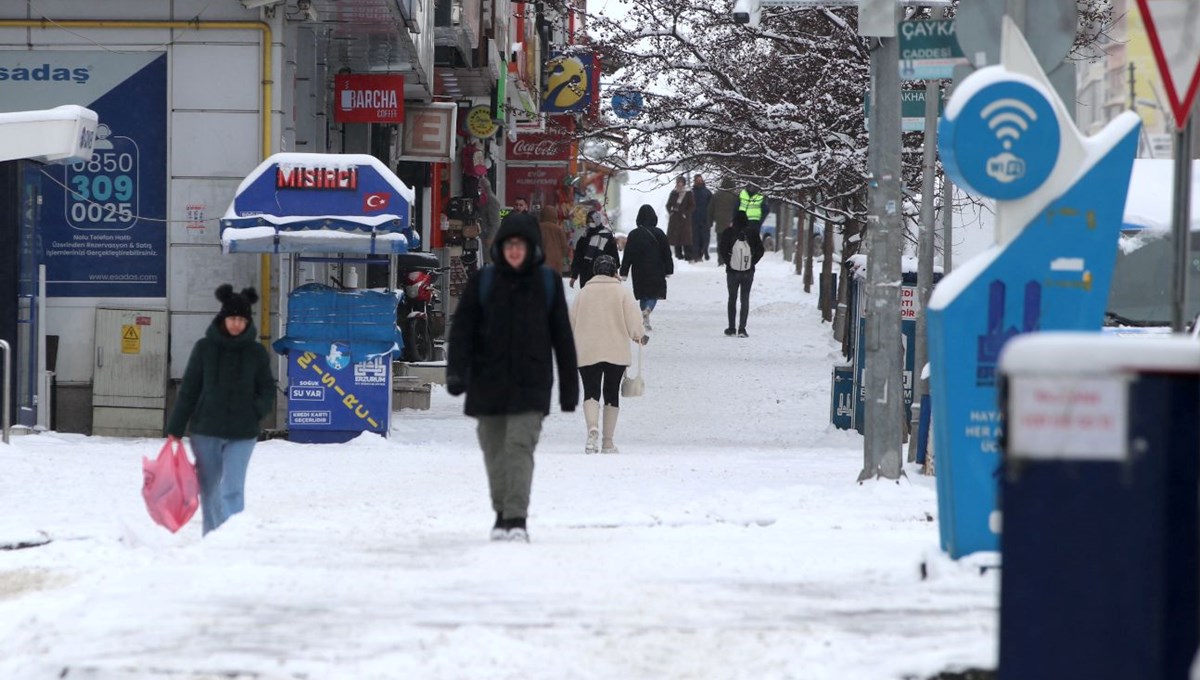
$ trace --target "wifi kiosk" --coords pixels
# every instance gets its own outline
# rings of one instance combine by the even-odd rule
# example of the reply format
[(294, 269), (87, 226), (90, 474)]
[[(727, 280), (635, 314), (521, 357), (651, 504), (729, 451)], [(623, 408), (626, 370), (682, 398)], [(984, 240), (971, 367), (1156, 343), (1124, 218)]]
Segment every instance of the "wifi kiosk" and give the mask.
[(928, 307), (929, 354), (941, 545), (954, 559), (978, 551), (998, 551), (997, 475), (1001, 462), (998, 441), (1002, 435), (996, 369), (1002, 347), (1018, 334), (1046, 330), (1099, 330), (1103, 323), (1140, 122), (1136, 114), (1125, 112), (1094, 137), (1083, 138), (1017, 28), (1005, 19), (1002, 64), (978, 70), (956, 87), (939, 127), (939, 148), (947, 173), (968, 192), (996, 200), (996, 244), (952, 271), (934, 288)]

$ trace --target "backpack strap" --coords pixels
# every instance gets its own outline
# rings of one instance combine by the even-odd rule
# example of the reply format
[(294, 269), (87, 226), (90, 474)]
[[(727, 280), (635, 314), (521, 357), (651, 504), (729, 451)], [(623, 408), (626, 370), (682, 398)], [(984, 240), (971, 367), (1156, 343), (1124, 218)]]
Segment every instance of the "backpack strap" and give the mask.
[[(480, 288), (479, 295), (481, 306), (486, 307), (495, 278), (495, 265), (487, 265), (480, 271), (479, 284)], [(554, 281), (554, 271), (545, 266), (539, 266), (544, 289), (547, 312), (553, 309), (553, 304), (555, 296)]]

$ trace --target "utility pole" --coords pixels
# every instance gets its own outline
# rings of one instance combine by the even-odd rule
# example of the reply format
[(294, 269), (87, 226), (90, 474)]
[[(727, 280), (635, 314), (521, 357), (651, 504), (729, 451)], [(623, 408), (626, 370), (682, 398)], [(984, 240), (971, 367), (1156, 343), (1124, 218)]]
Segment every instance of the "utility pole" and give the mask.
[(922, 179), (922, 200), (920, 208), (918, 249), (917, 296), (919, 307), (916, 318), (913, 376), (913, 390), (908, 461), (915, 462), (917, 449), (917, 434), (919, 422), (921, 398), (928, 393), (928, 381), (921, 378), (922, 370), (928, 360), (927, 329), (927, 320), (925, 312), (932, 289), (935, 228), (934, 202), (936, 162), (938, 103), (940, 95), (940, 83), (935, 80), (928, 80), (925, 89), (925, 124), (923, 146)]
[[(860, 33), (864, 25), (891, 26), (891, 31), (880, 30), (871, 34), (878, 38), (870, 56), (872, 104), (868, 154), (869, 169), (867, 242), (869, 246), (866, 287), (866, 334), (864, 465), (857, 481), (881, 477), (898, 480), (902, 473), (901, 443), (903, 427), (903, 363), (900, 322), (901, 253), (903, 228), (901, 212), (901, 112), (900, 105), (899, 40), (896, 34), (898, 3), (864, 3), (860, 8)], [(868, 18), (868, 4), (877, 14)]]

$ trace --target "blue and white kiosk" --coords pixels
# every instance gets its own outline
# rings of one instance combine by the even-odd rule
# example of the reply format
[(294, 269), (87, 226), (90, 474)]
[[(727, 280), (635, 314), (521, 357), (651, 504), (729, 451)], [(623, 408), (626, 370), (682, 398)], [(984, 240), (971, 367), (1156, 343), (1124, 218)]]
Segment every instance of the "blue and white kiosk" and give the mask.
[(271, 346), (286, 359), (287, 391), (287, 426), (292, 442), (333, 443), (346, 441), (367, 430), (387, 436), (392, 407), (392, 355), (403, 348), (402, 334), (395, 324), (398, 298), (394, 290), (357, 290), (357, 281), (339, 281), (337, 287), (315, 282), (294, 286), (301, 263), (349, 262), (389, 264), (389, 282), (395, 280), (396, 258), (420, 247), (419, 239), (409, 225), (414, 193), (374, 156), (356, 154), (279, 153), (267, 158), (242, 182), (220, 225), (223, 252), (289, 255), (279, 270), (281, 337)]

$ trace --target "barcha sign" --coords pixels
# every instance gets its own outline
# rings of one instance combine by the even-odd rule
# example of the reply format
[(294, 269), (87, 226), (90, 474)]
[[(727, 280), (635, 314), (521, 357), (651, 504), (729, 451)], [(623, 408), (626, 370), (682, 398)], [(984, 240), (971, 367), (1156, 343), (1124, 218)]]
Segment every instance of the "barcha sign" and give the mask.
[(334, 121), (340, 123), (402, 123), (404, 119), (404, 75), (356, 74), (340, 74), (335, 77), (335, 102)]

